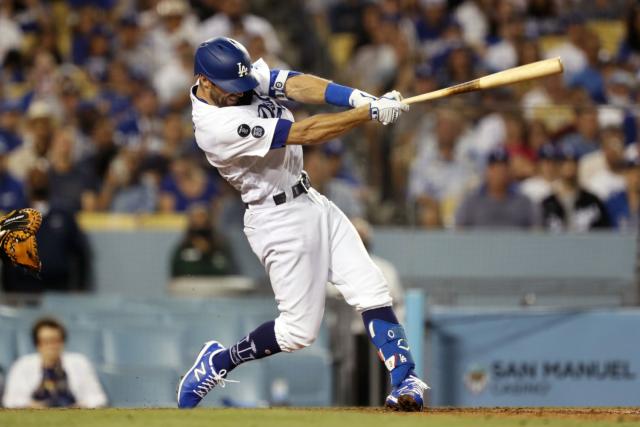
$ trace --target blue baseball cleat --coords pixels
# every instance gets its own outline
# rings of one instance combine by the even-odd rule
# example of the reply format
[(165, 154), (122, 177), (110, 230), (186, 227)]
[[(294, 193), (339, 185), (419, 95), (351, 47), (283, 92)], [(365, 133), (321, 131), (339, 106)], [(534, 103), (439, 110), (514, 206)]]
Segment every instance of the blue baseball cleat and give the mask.
[(225, 350), (225, 347), (216, 341), (208, 341), (204, 345), (191, 369), (182, 377), (177, 389), (177, 397), (178, 407), (183, 409), (196, 407), (205, 396), (210, 391), (217, 385), (224, 387), (226, 382), (238, 382), (224, 379), (227, 373), (224, 369), (217, 371), (213, 365), (212, 360), (215, 355)]
[(386, 397), (385, 406), (390, 409), (397, 411), (410, 412), (422, 411), (424, 404), (423, 394), (430, 387), (417, 377), (413, 375), (409, 375), (398, 386), (393, 388), (392, 392)]

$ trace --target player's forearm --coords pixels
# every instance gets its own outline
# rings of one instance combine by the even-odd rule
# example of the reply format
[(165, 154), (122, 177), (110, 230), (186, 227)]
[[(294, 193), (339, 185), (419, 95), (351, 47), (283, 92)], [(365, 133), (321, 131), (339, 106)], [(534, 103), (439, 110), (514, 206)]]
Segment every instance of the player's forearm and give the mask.
[(325, 103), (325, 93), (327, 86), (330, 82), (322, 78), (308, 74), (300, 74), (287, 79), (285, 87), (285, 92), (288, 98), (302, 103), (317, 104), (321, 104)]
[(299, 122), (293, 123), (286, 142), (289, 145), (307, 145), (318, 144), (340, 136), (359, 125), (370, 120), (369, 106), (364, 106), (338, 113), (320, 114), (309, 117)]

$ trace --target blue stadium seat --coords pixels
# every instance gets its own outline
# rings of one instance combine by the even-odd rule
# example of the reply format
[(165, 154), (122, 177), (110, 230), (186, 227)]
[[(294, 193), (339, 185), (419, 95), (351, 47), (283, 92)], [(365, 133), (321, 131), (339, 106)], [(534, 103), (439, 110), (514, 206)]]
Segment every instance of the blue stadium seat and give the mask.
[(17, 355), (16, 346), (16, 339), (15, 332), (12, 328), (8, 328), (3, 326), (0, 329), (0, 372), (7, 372), (15, 359)]
[(132, 324), (128, 327), (104, 328), (104, 362), (110, 365), (139, 366), (159, 366), (177, 368), (182, 367), (182, 348), (181, 344), (182, 330), (158, 326), (151, 328)]
[(288, 385), (288, 403), (293, 406), (328, 406), (332, 404), (332, 377), (331, 358), (328, 352), (321, 349), (310, 348), (296, 352), (281, 354), (265, 359), (267, 387), (271, 387), (275, 381), (283, 382)]
[(227, 316), (223, 317), (192, 316), (179, 315), (174, 317), (172, 324), (176, 327), (185, 330), (181, 337), (183, 362), (181, 366), (184, 368), (190, 367), (195, 357), (202, 347), (204, 342), (211, 340), (215, 340), (220, 342), (227, 347), (235, 343), (240, 337), (239, 319), (235, 316), (231, 317)]
[(176, 388), (180, 373), (173, 369), (164, 367), (140, 367), (134, 368), (104, 367), (99, 369), (99, 375), (109, 399), (109, 405), (115, 407), (176, 407)]

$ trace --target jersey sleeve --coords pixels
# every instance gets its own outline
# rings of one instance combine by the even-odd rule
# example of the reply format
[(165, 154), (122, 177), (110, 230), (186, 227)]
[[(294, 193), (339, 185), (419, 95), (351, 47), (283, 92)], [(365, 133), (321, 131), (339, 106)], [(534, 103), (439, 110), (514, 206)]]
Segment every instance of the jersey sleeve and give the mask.
[(302, 73), (296, 71), (275, 69), (271, 70), (264, 60), (261, 57), (259, 60), (252, 64), (252, 71), (259, 83), (258, 87), (256, 89), (260, 95), (269, 96), (281, 100), (287, 100), (285, 89), (286, 79)]
[(195, 134), (198, 146), (219, 164), (224, 164), (227, 160), (239, 157), (248, 157), (252, 156), (263, 157), (272, 149), (278, 149), (284, 147), (292, 124), (289, 120), (274, 118), (263, 118), (255, 117), (245, 114), (238, 114), (237, 108), (227, 107), (228, 112), (211, 117), (210, 120), (204, 120), (196, 124)]

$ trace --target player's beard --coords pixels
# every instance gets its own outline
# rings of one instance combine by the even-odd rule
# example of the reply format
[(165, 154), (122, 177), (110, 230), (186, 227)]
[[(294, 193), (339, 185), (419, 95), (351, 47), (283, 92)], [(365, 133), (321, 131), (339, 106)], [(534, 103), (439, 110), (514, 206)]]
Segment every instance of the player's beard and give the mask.
[(225, 93), (221, 94), (212, 89), (210, 92), (210, 97), (214, 100), (215, 104), (221, 107), (229, 106), (250, 105), (252, 101), (253, 95), (253, 90), (242, 93), (239, 97), (235, 94)]

